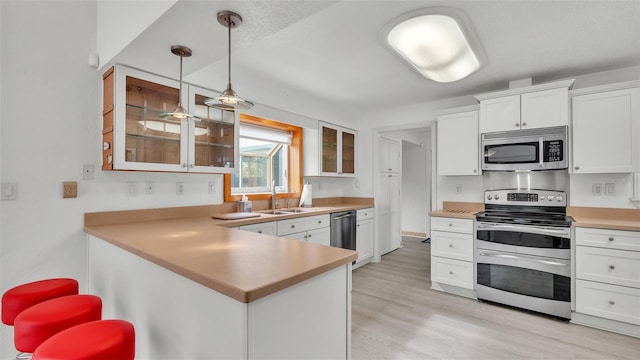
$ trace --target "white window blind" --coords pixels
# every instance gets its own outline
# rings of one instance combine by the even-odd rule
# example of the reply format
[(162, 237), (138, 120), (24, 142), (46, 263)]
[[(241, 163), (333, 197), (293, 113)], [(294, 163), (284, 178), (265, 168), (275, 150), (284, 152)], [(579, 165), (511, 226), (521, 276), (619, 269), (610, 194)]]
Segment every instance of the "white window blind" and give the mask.
[(267, 141), (277, 143), (291, 145), (292, 133), (287, 131), (246, 124), (240, 124), (239, 135), (240, 137), (250, 139)]

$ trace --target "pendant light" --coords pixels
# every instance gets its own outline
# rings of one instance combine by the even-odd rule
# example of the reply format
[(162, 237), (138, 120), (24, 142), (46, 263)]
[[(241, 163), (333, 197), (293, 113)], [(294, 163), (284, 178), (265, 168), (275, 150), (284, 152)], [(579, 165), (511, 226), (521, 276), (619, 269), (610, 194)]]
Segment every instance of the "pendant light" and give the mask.
[(183, 83), (182, 79), (183, 71), (183, 57), (190, 57), (192, 53), (191, 49), (185, 46), (179, 45), (172, 45), (171, 48), (171, 52), (175, 55), (180, 56), (180, 74), (179, 87), (178, 102), (176, 107), (170, 112), (164, 112), (160, 114), (161, 118), (170, 117), (174, 119), (180, 120), (188, 118), (197, 118), (186, 111), (182, 105), (182, 91)]
[(218, 96), (214, 98), (209, 98), (205, 100), (205, 105), (222, 110), (232, 111), (236, 109), (250, 109), (255, 105), (247, 100), (240, 98), (232, 88), (231, 79), (231, 28), (235, 28), (241, 25), (242, 19), (240, 15), (231, 11), (222, 11), (217, 14), (218, 22), (228, 28), (228, 81), (227, 88)]

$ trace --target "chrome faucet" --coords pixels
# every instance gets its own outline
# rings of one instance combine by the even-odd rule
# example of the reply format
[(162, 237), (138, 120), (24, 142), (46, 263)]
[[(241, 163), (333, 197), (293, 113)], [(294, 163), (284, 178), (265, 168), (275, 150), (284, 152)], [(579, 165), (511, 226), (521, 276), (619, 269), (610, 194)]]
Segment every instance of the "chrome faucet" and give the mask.
[(271, 191), (272, 199), (272, 209), (275, 213), (276, 207), (276, 195), (275, 180), (273, 180), (272, 183)]

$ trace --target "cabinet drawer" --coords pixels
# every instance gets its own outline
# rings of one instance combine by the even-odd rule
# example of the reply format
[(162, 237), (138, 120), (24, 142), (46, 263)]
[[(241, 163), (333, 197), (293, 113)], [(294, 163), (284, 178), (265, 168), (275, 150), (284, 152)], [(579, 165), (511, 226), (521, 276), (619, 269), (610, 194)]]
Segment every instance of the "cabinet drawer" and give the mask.
[(640, 251), (640, 232), (632, 231), (617, 230), (593, 228), (586, 228), (578, 227), (575, 229), (576, 233), (576, 244), (614, 249)]
[(473, 242), (474, 236), (471, 234), (467, 234), (448, 232), (436, 231), (432, 231), (431, 236), (432, 240), (431, 251), (432, 256), (444, 257), (449, 258), (468, 261), (473, 261)]
[(640, 288), (640, 252), (606, 249), (581, 246), (576, 246), (576, 270), (577, 278), (625, 286)]
[(474, 267), (473, 262), (469, 262), (436, 257), (431, 257), (431, 265), (432, 281), (436, 282), (473, 290), (474, 288)]
[(326, 227), (330, 227), (330, 214), (320, 215), (304, 217), (286, 220), (282, 220), (277, 222), (277, 232), (278, 236), (301, 232), (318, 228)]
[(463, 219), (443, 217), (431, 217), (431, 226), (432, 230), (446, 231), (470, 234), (474, 234), (473, 224), (473, 220), (469, 219)]
[(640, 325), (640, 289), (611, 285), (588, 281), (580, 280), (576, 280), (576, 311), (582, 313), (633, 324)]
[(367, 208), (369, 209), (365, 209), (357, 210), (357, 221), (365, 220), (366, 219), (370, 219), (374, 217), (374, 209), (372, 208)]
[(262, 223), (246, 225), (239, 226), (239, 229), (242, 230), (254, 232), (262, 234), (270, 235), (274, 235), (275, 237), (277, 228), (276, 226), (276, 222), (264, 222), (266, 223)]

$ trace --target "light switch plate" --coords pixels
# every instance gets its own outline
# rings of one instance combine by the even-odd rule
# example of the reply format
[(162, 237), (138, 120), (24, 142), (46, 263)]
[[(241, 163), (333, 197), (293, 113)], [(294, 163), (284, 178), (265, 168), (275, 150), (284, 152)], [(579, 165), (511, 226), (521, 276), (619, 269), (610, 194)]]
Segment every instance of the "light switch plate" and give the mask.
[(18, 192), (18, 184), (15, 182), (3, 182), (1, 186), (1, 199), (2, 201), (9, 200), (17, 200)]

